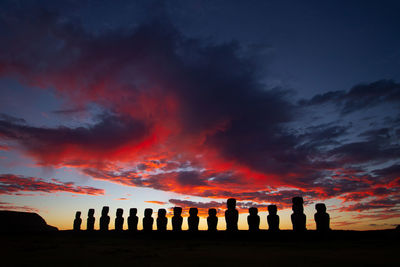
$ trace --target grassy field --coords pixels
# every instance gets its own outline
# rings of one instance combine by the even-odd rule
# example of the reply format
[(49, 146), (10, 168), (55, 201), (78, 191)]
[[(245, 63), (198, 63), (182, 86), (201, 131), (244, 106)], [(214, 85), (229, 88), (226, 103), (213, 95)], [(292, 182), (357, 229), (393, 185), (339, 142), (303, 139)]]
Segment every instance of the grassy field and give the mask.
[(294, 235), (289, 231), (273, 236), (266, 232), (250, 235), (246, 232), (239, 233), (234, 236), (230, 237), (225, 233), (219, 233), (215, 236), (210, 236), (205, 233), (194, 235), (183, 233), (179, 236), (168, 233), (161, 235), (156, 233), (150, 234), (139, 233), (135, 235), (111, 232), (107, 234), (94, 233), (90, 234), (83, 232), (78, 234), (66, 231), (62, 231), (55, 233), (48, 234), (14, 235), (1, 235), (1, 266), (151, 266), (302, 266), (398, 266), (400, 259), (399, 233), (394, 231), (376, 231), (370, 232), (336, 231), (322, 238), (317, 236), (315, 232), (309, 232), (303, 235)]

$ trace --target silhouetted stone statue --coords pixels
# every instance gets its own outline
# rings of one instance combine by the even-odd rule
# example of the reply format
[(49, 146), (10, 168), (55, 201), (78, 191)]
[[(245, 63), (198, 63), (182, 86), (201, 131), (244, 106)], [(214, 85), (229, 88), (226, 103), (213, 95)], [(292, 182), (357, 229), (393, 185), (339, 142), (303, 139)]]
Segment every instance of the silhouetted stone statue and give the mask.
[(130, 210), (130, 214), (128, 218), (128, 230), (131, 231), (137, 231), (138, 219), (137, 215), (136, 217), (137, 211), (137, 209), (135, 208), (131, 208)]
[(108, 230), (110, 219), (109, 215), (108, 217), (109, 208), (108, 206), (104, 206), (102, 209), (102, 214), (100, 220), (100, 230), (103, 231), (108, 231)]
[(198, 213), (198, 209), (196, 208), (190, 208), (189, 210), (188, 225), (189, 231), (198, 231), (199, 220)]
[(166, 210), (164, 209), (160, 209), (158, 210), (157, 225), (157, 230), (161, 232), (165, 232), (167, 228), (168, 218), (167, 220), (166, 214)]
[(320, 232), (325, 232), (330, 230), (330, 217), (328, 213), (326, 212), (326, 208), (325, 204), (321, 203), (317, 203), (315, 207), (317, 211), (314, 215), (314, 217), (316, 224), (316, 230)]
[(95, 219), (94, 215), (95, 211), (94, 209), (89, 209), (88, 213), (87, 224), (87, 231), (93, 231), (94, 229)]
[(258, 231), (259, 229), (260, 222), (260, 218), (258, 214), (258, 209), (254, 207), (250, 207), (252, 208), (249, 208), (249, 214), (247, 218), (248, 223), (249, 227), (249, 231)]
[(210, 208), (208, 211), (209, 216), (207, 217), (208, 231), (213, 232), (217, 231), (218, 217), (216, 216), (217, 212), (218, 211), (214, 208)]
[(123, 229), (124, 220), (123, 215), (123, 210), (122, 208), (118, 208), (116, 212), (115, 225), (115, 230), (118, 231), (122, 231)]
[(174, 207), (173, 211), (174, 213), (173, 217), (172, 218), (172, 225), (173, 231), (181, 231), (182, 229), (182, 225), (183, 219), (181, 215), (182, 213), (182, 208), (180, 207)]
[(300, 197), (294, 197), (292, 200), (293, 205), (292, 206), (293, 214), (291, 215), (291, 219), (293, 227), (294, 232), (301, 232), (306, 230), (306, 216), (303, 211), (304, 210), (303, 205), (303, 199)]
[(79, 211), (77, 211), (75, 217), (73, 225), (73, 230), (76, 231), (80, 231), (81, 229), (81, 225), (82, 221), (81, 216), (81, 212)]
[(153, 210), (150, 208), (146, 208), (144, 212), (143, 225), (143, 230), (146, 232), (151, 232), (153, 229), (153, 225), (154, 219), (152, 217)]
[(229, 231), (237, 231), (238, 229), (238, 211), (236, 208), (236, 199), (232, 198), (229, 198), (227, 201), (227, 209), (225, 212), (226, 230)]
[(278, 215), (277, 214), (277, 206), (275, 205), (269, 205), (268, 208), (269, 215), (267, 216), (267, 220), (269, 227), (269, 231), (276, 232), (274, 231), (279, 231), (279, 226), (280, 220)]

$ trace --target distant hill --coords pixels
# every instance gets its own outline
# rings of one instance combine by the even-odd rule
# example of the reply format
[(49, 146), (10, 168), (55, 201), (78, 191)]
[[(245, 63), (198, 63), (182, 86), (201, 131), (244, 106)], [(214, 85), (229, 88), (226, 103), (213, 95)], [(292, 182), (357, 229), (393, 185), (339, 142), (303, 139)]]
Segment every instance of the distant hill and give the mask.
[(58, 231), (58, 228), (48, 225), (46, 222), (41, 216), (36, 213), (2, 210), (0, 213), (0, 232), (39, 232)]

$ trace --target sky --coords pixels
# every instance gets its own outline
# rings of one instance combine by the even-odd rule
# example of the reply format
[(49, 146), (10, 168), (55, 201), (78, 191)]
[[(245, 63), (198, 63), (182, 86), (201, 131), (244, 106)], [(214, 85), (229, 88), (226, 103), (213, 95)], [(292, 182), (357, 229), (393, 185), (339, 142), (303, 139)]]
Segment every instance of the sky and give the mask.
[[(109, 205), (113, 230), (116, 208), (123, 208), (126, 218), (130, 208), (138, 208), (140, 230), (144, 208), (152, 208), (154, 219), (159, 208), (166, 208), (170, 217), (174, 206), (184, 207), (184, 217), (190, 207), (199, 207), (200, 229), (206, 229), (207, 208), (217, 208), (219, 218), (218, 229), (226, 229), (223, 217), (227, 198), (236, 198), (239, 212), (239, 229), (247, 229), (248, 207), (258, 207), (262, 229), (267, 229), (267, 205), (277, 204), (282, 229), (290, 229), (291, 199), (296, 196), (304, 197), (308, 229), (316, 229), (313, 218), (316, 203), (325, 203), (331, 218), (331, 229), (369, 230), (393, 228), (400, 222), (400, 1), (394, 1), (137, 1), (32, 1), (0, 1), (0, 209), (37, 212), (50, 224), (62, 229), (71, 229), (76, 211), (81, 211), (85, 229), (88, 208), (94, 208), (97, 228), (102, 206)], [(185, 218), (183, 228), (188, 229)]]

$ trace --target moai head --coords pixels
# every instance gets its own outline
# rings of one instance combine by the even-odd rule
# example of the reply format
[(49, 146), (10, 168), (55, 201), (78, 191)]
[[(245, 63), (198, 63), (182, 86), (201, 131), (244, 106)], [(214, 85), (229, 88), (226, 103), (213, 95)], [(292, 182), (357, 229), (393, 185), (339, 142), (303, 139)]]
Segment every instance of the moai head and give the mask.
[(215, 217), (217, 213), (217, 210), (214, 208), (210, 208), (208, 211), (209, 216), (211, 217)]
[(268, 207), (268, 211), (270, 215), (276, 215), (277, 213), (277, 206), (275, 205), (269, 205)]
[(292, 200), (292, 204), (295, 205), (303, 205), (304, 202), (302, 197), (293, 197)]
[(95, 212), (95, 210), (93, 209), (89, 209), (88, 213), (88, 217), (93, 217)]
[(137, 212), (137, 209), (135, 208), (130, 208), (130, 216), (134, 216), (132, 217), (136, 216)]
[(75, 218), (78, 219), (81, 217), (81, 212), (79, 211), (77, 211), (75, 215)]
[(153, 212), (154, 211), (150, 208), (146, 208), (144, 212), (145, 217), (151, 217)]
[(161, 217), (159, 218), (164, 217), (166, 216), (166, 210), (164, 209), (159, 209), (158, 212), (158, 217)]
[(294, 213), (298, 213), (302, 214), (304, 210), (303, 206), (302, 205), (294, 204), (292, 205), (292, 209)]
[(116, 212), (116, 217), (122, 217), (123, 215), (123, 209), (122, 208), (118, 208)]
[(324, 203), (317, 203), (315, 206), (316, 209), (318, 213), (326, 213), (326, 207)]
[(232, 198), (229, 198), (227, 201), (227, 208), (230, 209), (235, 209), (236, 207), (236, 199)]
[(258, 215), (258, 209), (254, 207), (250, 207), (252, 208), (249, 208), (249, 213), (251, 216), (255, 216)]
[(174, 207), (173, 212), (174, 212), (174, 216), (181, 216), (182, 212), (182, 208), (180, 207)]
[(109, 211), (109, 207), (108, 206), (104, 206), (102, 209), (102, 216), (107, 216)]
[(191, 216), (195, 216), (193, 217), (197, 216), (198, 212), (198, 209), (196, 208), (190, 208), (189, 211), (189, 215)]

